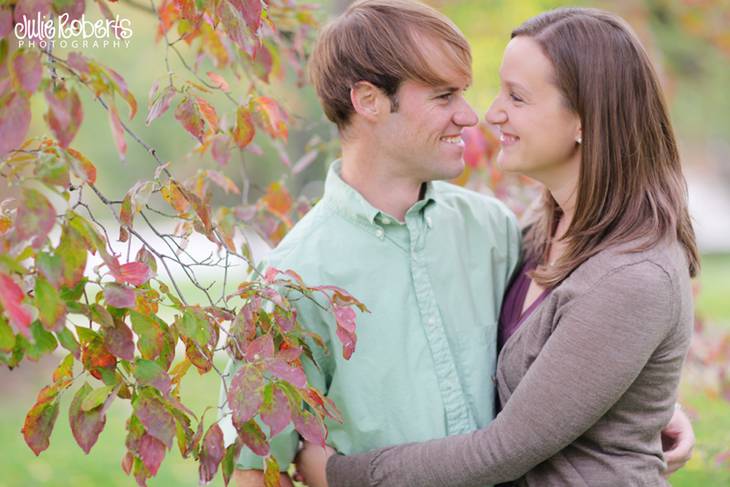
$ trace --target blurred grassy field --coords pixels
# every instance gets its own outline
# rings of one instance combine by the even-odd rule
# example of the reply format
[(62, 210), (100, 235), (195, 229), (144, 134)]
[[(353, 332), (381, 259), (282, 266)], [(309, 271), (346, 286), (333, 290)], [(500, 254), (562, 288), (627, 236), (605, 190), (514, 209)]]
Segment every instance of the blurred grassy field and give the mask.
[[(66, 392), (49, 449), (36, 458), (24, 443), (20, 431), (27, 409), (33, 404), (36, 393), (49, 379), (57, 359), (51, 358), (36, 364), (27, 364), (12, 372), (0, 370), (0, 380), (3, 392), (0, 396), (0, 409), (4, 418), (0, 423), (0, 437), (3, 447), (3, 454), (0, 458), (0, 487), (11, 487), (31, 484), (49, 486), (69, 486), (82, 487), (102, 484), (110, 486), (135, 486), (133, 479), (124, 475), (119, 465), (124, 451), (124, 422), (129, 410), (125, 402), (117, 402), (109, 412), (106, 427), (89, 456), (84, 455), (73, 439), (68, 423), (67, 409), (73, 391)], [(708, 397), (705, 393), (685, 381), (682, 387), (682, 399), (687, 409), (697, 415), (694, 425), (698, 439), (697, 452), (688, 466), (670, 479), (674, 487), (717, 487), (730, 485), (730, 468), (714, 466), (713, 457), (730, 443), (730, 408), (726, 402)], [(699, 312), (713, 325), (730, 331), (730, 300), (726, 299), (730, 286), (730, 254), (703, 257), (702, 289), (697, 304)], [(163, 462), (157, 477), (149, 482), (150, 486), (197, 486), (197, 473), (194, 463), (181, 458), (175, 447)], [(192, 371), (183, 382), (183, 398), (198, 414), (208, 405), (215, 404), (218, 392), (218, 383), (214, 374), (201, 376)], [(219, 475), (213, 485), (223, 485)]]

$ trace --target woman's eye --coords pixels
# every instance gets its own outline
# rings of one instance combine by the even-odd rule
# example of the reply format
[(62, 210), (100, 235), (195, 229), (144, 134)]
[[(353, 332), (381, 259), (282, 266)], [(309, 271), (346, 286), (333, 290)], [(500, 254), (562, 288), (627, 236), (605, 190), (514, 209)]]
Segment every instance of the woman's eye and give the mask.
[(523, 102), (523, 100), (517, 95), (513, 93), (509, 93), (511, 94), (509, 95), (512, 100), (516, 102)]

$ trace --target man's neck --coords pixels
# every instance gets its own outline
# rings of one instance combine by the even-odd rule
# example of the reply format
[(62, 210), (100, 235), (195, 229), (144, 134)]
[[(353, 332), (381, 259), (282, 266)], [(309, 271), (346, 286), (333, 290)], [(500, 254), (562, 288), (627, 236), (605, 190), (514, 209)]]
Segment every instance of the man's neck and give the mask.
[(343, 146), (343, 151), (341, 175), (343, 181), (359, 192), (371, 205), (379, 210), (392, 216), (400, 221), (404, 221), (406, 212), (420, 199), (423, 182), (407, 177), (397, 175), (393, 170), (396, 164), (391, 164), (370, 154), (365, 154), (361, 151)]

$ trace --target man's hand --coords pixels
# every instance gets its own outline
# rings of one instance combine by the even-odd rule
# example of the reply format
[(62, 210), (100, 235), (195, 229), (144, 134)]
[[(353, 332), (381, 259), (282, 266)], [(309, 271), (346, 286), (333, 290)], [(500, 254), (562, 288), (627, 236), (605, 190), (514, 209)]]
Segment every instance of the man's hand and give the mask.
[[(235, 469), (233, 474), (232, 479), (237, 487), (264, 487), (264, 472), (260, 470), (247, 470)], [(281, 472), (280, 477), (280, 487), (293, 487), (293, 483), (287, 474)]]
[(669, 476), (685, 465), (691, 457), (695, 442), (695, 435), (690, 421), (687, 415), (679, 408), (677, 408), (667, 426), (662, 430), (661, 435), (664, 456), (667, 463), (667, 469), (663, 475)]
[(327, 459), (332, 455), (335, 454), (335, 450), (326, 445), (325, 449), (318, 445), (305, 441), (303, 447), (298, 453), (295, 459), (297, 474), (295, 478), (310, 487), (327, 487), (326, 470)]

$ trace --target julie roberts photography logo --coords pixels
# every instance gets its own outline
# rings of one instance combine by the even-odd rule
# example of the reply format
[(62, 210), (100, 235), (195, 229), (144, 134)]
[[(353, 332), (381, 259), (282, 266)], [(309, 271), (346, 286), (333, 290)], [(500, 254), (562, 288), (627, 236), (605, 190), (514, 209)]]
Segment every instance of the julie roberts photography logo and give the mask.
[(24, 16), (14, 27), (14, 33), (18, 41), (19, 47), (38, 47), (42, 49), (53, 48), (128, 48), (133, 32), (130, 19), (121, 17), (117, 15), (111, 19), (90, 20), (83, 14), (78, 18), (71, 18), (67, 12), (53, 19), (38, 12), (34, 18)]

